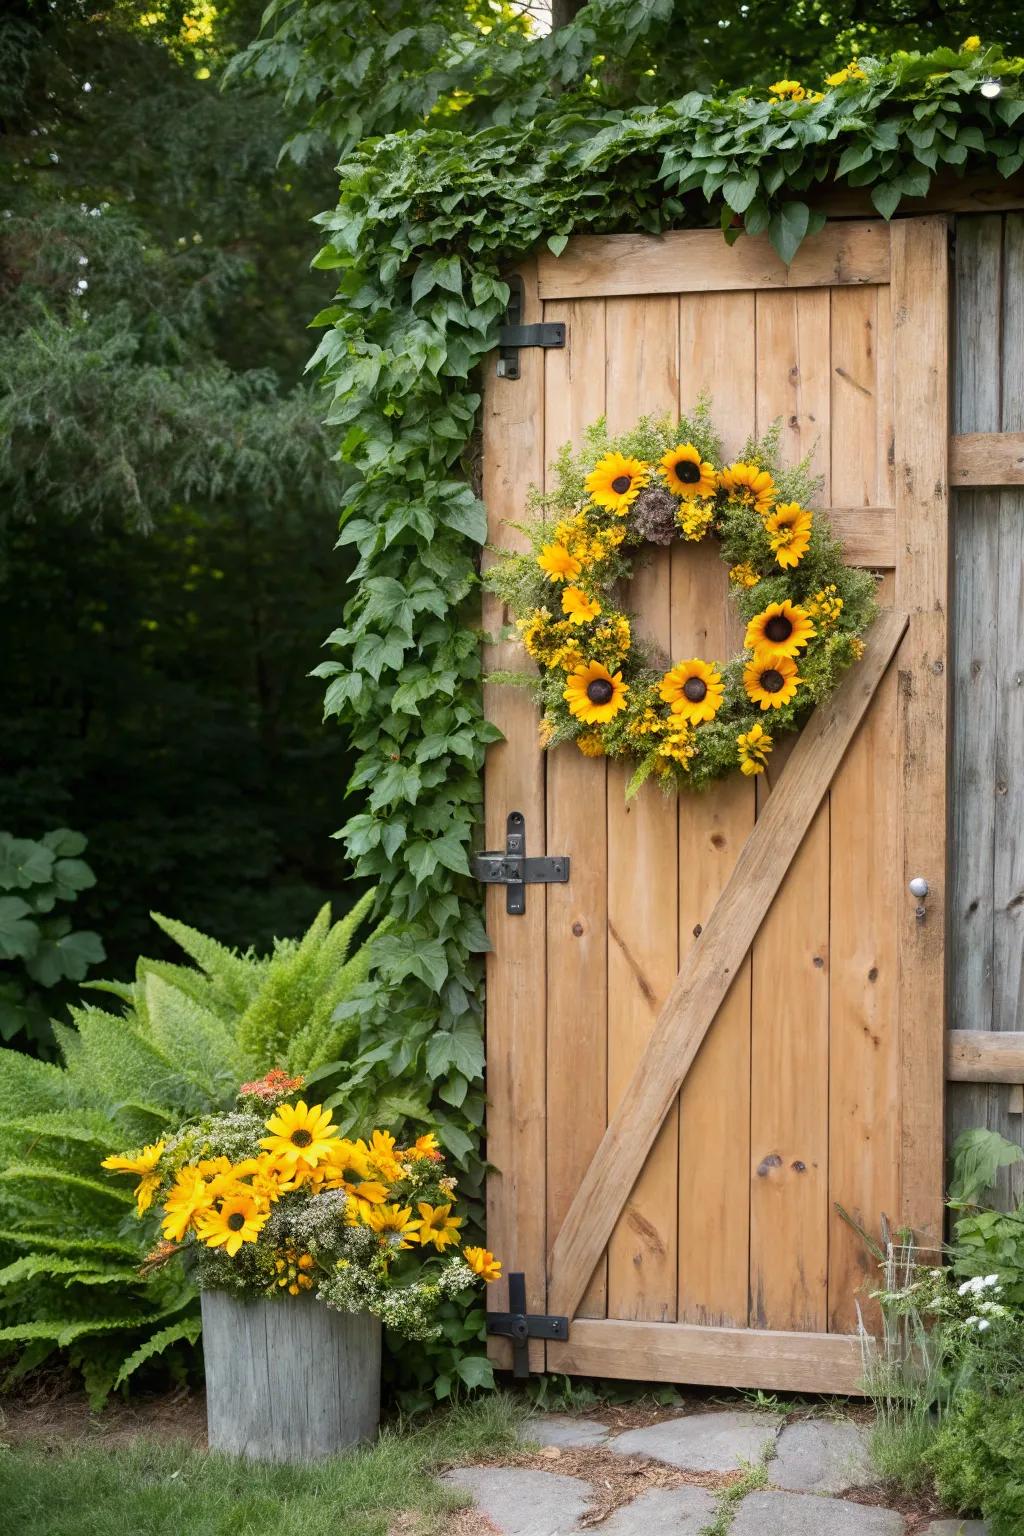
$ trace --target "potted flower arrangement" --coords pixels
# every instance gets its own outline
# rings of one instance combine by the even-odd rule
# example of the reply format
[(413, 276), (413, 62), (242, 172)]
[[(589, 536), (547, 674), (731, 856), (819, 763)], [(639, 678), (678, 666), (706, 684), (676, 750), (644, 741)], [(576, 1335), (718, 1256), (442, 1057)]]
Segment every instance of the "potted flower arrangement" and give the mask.
[(440, 1333), (435, 1314), (443, 1299), (500, 1275), (500, 1264), (487, 1249), (463, 1245), (463, 1218), (455, 1214), (455, 1185), (432, 1132), (401, 1148), (387, 1131), (375, 1130), (367, 1141), (341, 1136), (329, 1109), (294, 1099), (303, 1082), (276, 1070), (240, 1088), (236, 1109), (202, 1118), (137, 1153), (104, 1159), (105, 1169), (138, 1177), (136, 1204), (140, 1218), (159, 1210), (162, 1237), (147, 1262), (150, 1268), (180, 1257), (190, 1269), (201, 1292), (210, 1446), (260, 1459), (293, 1461), (330, 1453), (374, 1435), (379, 1422), (381, 1324), (408, 1338), (425, 1339)]

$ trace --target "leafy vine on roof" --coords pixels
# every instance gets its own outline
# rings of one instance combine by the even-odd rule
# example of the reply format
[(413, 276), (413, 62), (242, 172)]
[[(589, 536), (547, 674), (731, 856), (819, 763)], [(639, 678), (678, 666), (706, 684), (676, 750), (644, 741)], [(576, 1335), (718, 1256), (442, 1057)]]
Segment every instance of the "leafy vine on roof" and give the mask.
[(727, 239), (765, 232), (786, 261), (824, 220), (812, 197), (824, 181), (866, 189), (883, 218), (896, 213), (904, 199), (926, 195), (937, 173), (989, 171), (1009, 177), (1023, 165), (1021, 61), (971, 39), (961, 48), (858, 61), (826, 82), (777, 81), (774, 91), (716, 97), (692, 94), (664, 105), (614, 111), (569, 95), (530, 122), (465, 134), (447, 128), (396, 134), (364, 144), (342, 163), (340, 206), (320, 219), (328, 239), (315, 264), (338, 272), (339, 301), (316, 318), (327, 329), (314, 358), (332, 397), (327, 418), (350, 470), (339, 541), (358, 550), (354, 592), (318, 673), (327, 681), (326, 714), (344, 720), (360, 753), (350, 788), (366, 801), (340, 832), (359, 874), (376, 880), (396, 923), (379, 945), (380, 969), (348, 1005), (391, 1050), (396, 1072), (419, 1058), (452, 1113), (437, 1128), (451, 1150), (471, 1161), (473, 1136), (482, 1118), (479, 959), (485, 941), (467, 856), (481, 806), (480, 774), (485, 746), (497, 734), (483, 719), (480, 700), (478, 553), (486, 535), (485, 511), (470, 484), (479, 389), (476, 371), (494, 342), (508, 293), (500, 274), (544, 240), (557, 255), (573, 232), (658, 231), (720, 222)]

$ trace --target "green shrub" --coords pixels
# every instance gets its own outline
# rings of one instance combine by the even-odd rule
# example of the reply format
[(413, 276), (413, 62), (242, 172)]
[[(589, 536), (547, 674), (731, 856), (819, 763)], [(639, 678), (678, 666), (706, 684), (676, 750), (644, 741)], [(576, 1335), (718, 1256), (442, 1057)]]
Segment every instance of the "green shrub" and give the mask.
[(946, 1504), (964, 1513), (981, 1513), (989, 1523), (991, 1536), (1019, 1536), (1024, 1527), (1024, 1397), (983, 1395), (979, 1392), (968, 1392), (958, 1397), (954, 1410), (947, 1415), (925, 1460), (933, 1472), (938, 1493)]
[(50, 1019), (68, 999), (69, 983), (82, 983), (90, 967), (106, 958), (100, 935), (88, 929), (73, 929), (69, 916), (55, 911), (58, 902), (71, 902), (97, 882), (90, 866), (80, 857), (88, 843), (82, 834), (58, 827), (35, 841), (0, 831), (0, 1040), (48, 1050), (53, 1042)]
[(62, 1063), (48, 1064), (10, 1050), (0, 1051), (0, 1263), (0, 1351), (19, 1356), (12, 1373), (21, 1374), (60, 1348), (81, 1371), (94, 1402), (165, 1349), (172, 1369), (181, 1369), (180, 1345), (194, 1343), (199, 1333), (196, 1293), (173, 1265), (140, 1275), (148, 1244), (145, 1231), (134, 1219), (131, 1196), (98, 1170), (103, 1156), (158, 1139), (190, 1116), (230, 1106), (240, 1082), (276, 1066), (306, 1074), (331, 1063), (335, 1071), (354, 1057), (356, 1024), (335, 1022), (331, 1016), (369, 969), (369, 943), (346, 959), (353, 935), (374, 899), (371, 891), (337, 924), (325, 907), (303, 939), (278, 941), (269, 957), (238, 954), (178, 922), (155, 918), (197, 964), (198, 969), (139, 959), (134, 982), (93, 984), (124, 1005), (117, 1013), (91, 1004), (73, 1010), (73, 1027), (55, 1026)]

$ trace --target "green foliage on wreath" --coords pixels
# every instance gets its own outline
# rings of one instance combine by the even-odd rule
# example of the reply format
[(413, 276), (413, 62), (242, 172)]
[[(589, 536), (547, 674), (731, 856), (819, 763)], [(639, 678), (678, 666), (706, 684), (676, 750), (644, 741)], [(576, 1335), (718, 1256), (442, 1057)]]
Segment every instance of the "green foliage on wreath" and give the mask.
[[(814, 706), (827, 698), (863, 646), (859, 637), (876, 613), (875, 580), (869, 573), (848, 567), (825, 514), (812, 513), (804, 552), (772, 547), (772, 512), (786, 506), (808, 511), (822, 484), (811, 472), (811, 456), (789, 469), (778, 462), (779, 428), (745, 443), (736, 463), (764, 473), (773, 487), (763, 514), (711, 478), (691, 497), (658, 466), (682, 450), (687, 473), (726, 469), (707, 400), (702, 397), (689, 418), (642, 419), (631, 431), (609, 439), (602, 419), (587, 431), (580, 454), (565, 446), (553, 465), (554, 488), (530, 499), (536, 516), (524, 527), (531, 545), (525, 553), (505, 552), (487, 577), (511, 612), (538, 672), (501, 675), (501, 680), (530, 685), (542, 712), (541, 741), (549, 746), (572, 740), (586, 756), (630, 757), (638, 761), (628, 790), (632, 794), (652, 773), (666, 789), (700, 789), (738, 768), (750, 776), (762, 771), (776, 734), (798, 729)], [(797, 674), (782, 692), (753, 697), (746, 687), (746, 668), (766, 653), (753, 644), (732, 658), (701, 657), (692, 668), (698, 703), (679, 697), (685, 665), (637, 638), (636, 625), (621, 607), (620, 589), (645, 546), (694, 543), (712, 537), (729, 567), (734, 606), (745, 625), (782, 604), (777, 623), (786, 631), (793, 613), (809, 632), (805, 640), (784, 647), (784, 657)], [(602, 464), (616, 461), (642, 466), (627, 503), (617, 510), (599, 505), (589, 489)], [(590, 708), (574, 683), (598, 667), (598, 687), (613, 695), (609, 706)], [(553, 550), (573, 563), (566, 575), (544, 569)]]

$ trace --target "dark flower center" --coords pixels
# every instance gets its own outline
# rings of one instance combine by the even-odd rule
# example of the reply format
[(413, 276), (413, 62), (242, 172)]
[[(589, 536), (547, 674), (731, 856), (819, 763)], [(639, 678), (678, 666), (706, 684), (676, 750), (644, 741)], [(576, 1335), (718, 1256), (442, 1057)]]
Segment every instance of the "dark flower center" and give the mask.
[(772, 617), (767, 621), (764, 627), (764, 635), (771, 641), (777, 643), (783, 642), (789, 638), (793, 631), (793, 623), (783, 615), (779, 614)]
[(588, 699), (596, 705), (604, 705), (611, 701), (614, 691), (612, 683), (605, 679), (598, 678), (589, 683), (586, 690)]
[(691, 460), (679, 460), (675, 466), (675, 473), (681, 482), (689, 484), (697, 483), (701, 477), (700, 465)]
[(239, 1212), (233, 1212), (227, 1219), (226, 1226), (233, 1231), (239, 1231), (245, 1226), (245, 1217), (243, 1213)]
[(774, 669), (765, 669), (760, 676), (760, 685), (762, 690), (770, 694), (775, 694), (783, 689), (785, 680), (780, 672)]
[(631, 483), (631, 477), (627, 475), (620, 475), (613, 480), (611, 484), (611, 488), (617, 495), (623, 495), (630, 489)]
[(688, 700), (693, 703), (702, 702), (706, 696), (708, 691), (706, 683), (700, 677), (690, 677), (683, 686), (683, 693)]
[(306, 1129), (300, 1128), (293, 1130), (290, 1136), (291, 1143), (298, 1147), (306, 1147), (310, 1145), (313, 1139), (311, 1133)]

